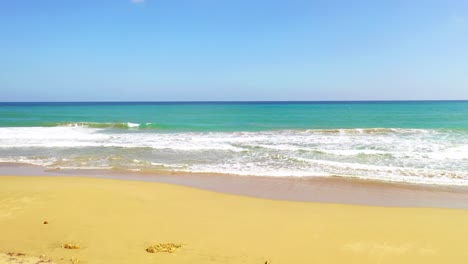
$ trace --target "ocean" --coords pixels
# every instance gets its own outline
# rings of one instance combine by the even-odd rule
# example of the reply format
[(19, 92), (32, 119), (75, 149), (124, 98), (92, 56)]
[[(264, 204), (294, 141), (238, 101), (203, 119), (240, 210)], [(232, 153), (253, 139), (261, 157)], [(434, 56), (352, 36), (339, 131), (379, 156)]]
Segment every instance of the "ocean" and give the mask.
[(96, 169), (154, 173), (180, 172), (195, 173), (216, 173), (255, 176), (296, 177), (344, 177), (391, 182), (444, 185), (468, 185), (468, 101), (377, 101), (373, 102), (163, 102), (49, 103), (0, 103), (0, 162), (27, 163), (57, 169)]

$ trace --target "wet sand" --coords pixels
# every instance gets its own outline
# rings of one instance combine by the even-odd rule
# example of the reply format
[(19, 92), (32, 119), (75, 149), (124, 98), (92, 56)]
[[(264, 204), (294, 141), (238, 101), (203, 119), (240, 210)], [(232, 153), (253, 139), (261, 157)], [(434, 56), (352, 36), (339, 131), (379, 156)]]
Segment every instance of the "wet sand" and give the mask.
[(168, 183), (192, 187), (200, 189), (230, 194), (277, 200), (350, 204), (380, 206), (411, 207), (459, 208), (468, 209), (468, 186), (443, 186), (390, 183), (333, 177), (310, 177), (306, 178), (292, 177), (269, 177), (183, 173), (141, 173), (104, 170), (53, 170), (42, 167), (23, 164), (0, 163), (0, 175), (5, 175), (70, 176), (91, 177), (152, 182)]

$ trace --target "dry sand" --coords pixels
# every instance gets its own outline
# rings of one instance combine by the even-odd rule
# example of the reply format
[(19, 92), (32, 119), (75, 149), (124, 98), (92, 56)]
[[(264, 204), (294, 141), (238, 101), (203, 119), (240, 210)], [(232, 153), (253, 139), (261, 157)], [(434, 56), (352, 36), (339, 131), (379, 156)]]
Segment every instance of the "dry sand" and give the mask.
[[(209, 192), (186, 187), (159, 183), (71, 177), (46, 177), (2, 176), (0, 182), (0, 263), (19, 263), (23, 258), (25, 263), (47, 263), (49, 259), (56, 263), (248, 263), (254, 264), (305, 263), (468, 263), (468, 210), (447, 209), (380, 207), (314, 203), (269, 200)], [(159, 243), (173, 243), (182, 245), (171, 253), (147, 253), (146, 248)], [(80, 249), (66, 249), (61, 246), (66, 244), (79, 245)], [(12, 256), (6, 253), (24, 253), (25, 256)]]

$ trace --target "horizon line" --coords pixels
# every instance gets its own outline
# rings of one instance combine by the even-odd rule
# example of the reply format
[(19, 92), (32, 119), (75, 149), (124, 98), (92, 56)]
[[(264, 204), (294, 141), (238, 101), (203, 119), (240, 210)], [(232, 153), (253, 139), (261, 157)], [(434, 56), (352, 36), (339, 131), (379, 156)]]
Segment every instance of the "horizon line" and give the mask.
[(468, 101), (468, 99), (403, 99), (397, 100), (205, 100), (174, 100), (152, 101), (98, 101), (100, 100), (92, 101), (0, 101), (0, 104), (17, 103), (320, 103), (335, 102), (339, 103), (354, 102), (463, 102)]

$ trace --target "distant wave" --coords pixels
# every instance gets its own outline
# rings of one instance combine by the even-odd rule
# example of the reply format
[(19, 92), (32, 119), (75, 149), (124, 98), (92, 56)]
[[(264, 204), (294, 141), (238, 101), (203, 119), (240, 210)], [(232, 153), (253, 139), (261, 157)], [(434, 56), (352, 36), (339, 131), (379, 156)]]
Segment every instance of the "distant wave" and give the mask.
[[(270, 130), (279, 133), (288, 133), (292, 131), (314, 134), (335, 134), (339, 135), (380, 134), (386, 134), (423, 133), (431, 133), (435, 131), (444, 131), (451, 132), (468, 133), (468, 129), (436, 129), (438, 130), (430, 129), (404, 128), (353, 128), (331, 129), (298, 129), (276, 130)], [(55, 127), (76, 127), (99, 128), (106, 129), (104, 128), (123, 129), (147, 129), (164, 130), (179, 129), (184, 127), (158, 123), (144, 123), (122, 122), (60, 122), (62, 123), (57, 123), (46, 125), (46, 127), (54, 126)], [(250, 133), (255, 131), (237, 131), (240, 133)], [(265, 130), (266, 133), (269, 130)]]
[(270, 132), (282, 134), (294, 133), (294, 134), (327, 135), (333, 136), (334, 135), (385, 135), (420, 134), (443, 133), (455, 133), (468, 135), (468, 129), (462, 128), (439, 128), (435, 129), (421, 128), (387, 128), (383, 127), (369, 128), (364, 127), (360, 128), (308, 128), (260, 129), (250, 130), (252, 129), (238, 130), (225, 129), (215, 126), (193, 125), (175, 124), (148, 122), (97, 122), (77, 121), (75, 122), (31, 122), (27, 126), (23, 125), (3, 126), (3, 128), (10, 128), (14, 127), (21, 128), (46, 127), (71, 127), (80, 128), (130, 130), (145, 130), (159, 132), (172, 132), (201, 133), (251, 133)]
[(103, 123), (97, 122), (67, 122), (63, 123), (58, 123), (53, 126), (64, 127), (77, 127), (100, 128), (104, 128), (127, 129), (133, 129), (137, 128), (142, 129), (163, 129), (168, 127), (166, 126), (165, 126), (153, 123), (146, 123), (142, 124), (129, 122), (114, 122), (116, 123), (108, 122), (101, 122)]

